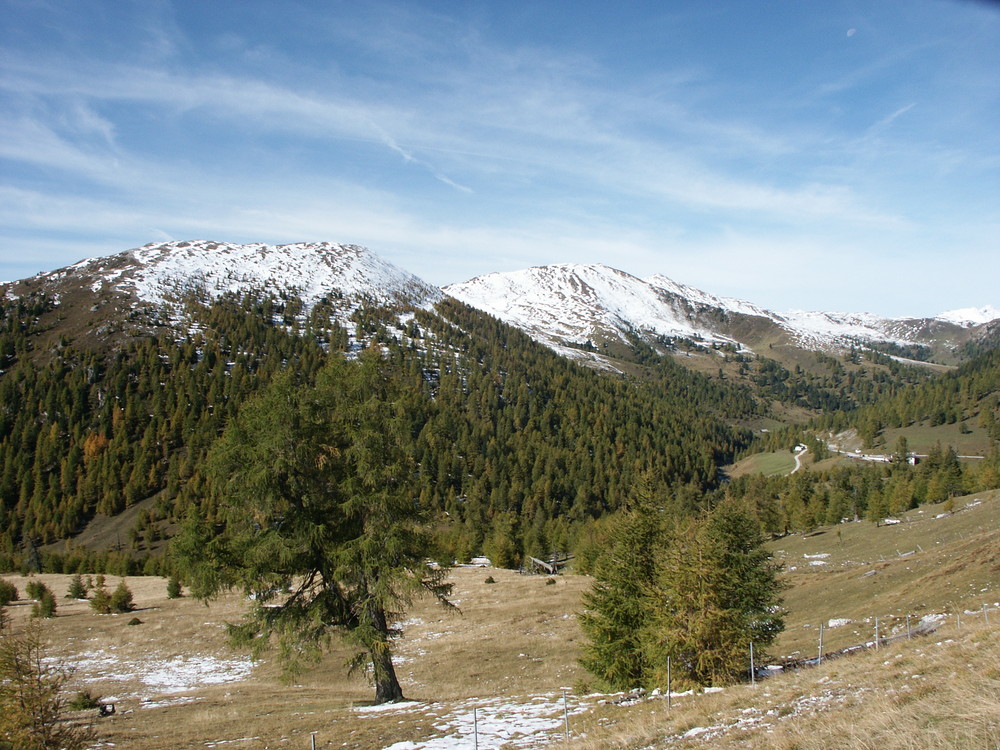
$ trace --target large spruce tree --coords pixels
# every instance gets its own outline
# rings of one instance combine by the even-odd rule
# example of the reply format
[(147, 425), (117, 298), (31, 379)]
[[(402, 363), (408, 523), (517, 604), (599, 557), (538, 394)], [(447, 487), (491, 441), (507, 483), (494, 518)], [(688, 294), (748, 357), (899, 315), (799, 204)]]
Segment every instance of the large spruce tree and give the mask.
[(189, 568), (193, 592), (207, 598), (226, 588), (239, 587), (254, 598), (244, 624), (230, 628), (235, 641), (258, 651), (274, 643), (286, 668), (292, 673), (319, 656), (329, 636), (338, 633), (359, 649), (353, 666), (366, 668), (373, 678), (378, 704), (404, 698), (391, 661), (393, 638), (401, 634), (396, 624), (415, 595), (427, 592), (447, 605), (444, 571), (427, 563), (429, 546), (414, 485), (414, 468), (410, 450), (424, 400), (418, 379), (403, 374), (374, 348), (353, 362), (334, 354), (311, 386), (298, 385), (290, 372), (278, 376), (262, 394), (245, 405), (211, 451), (208, 466), (224, 526), (220, 533), (194, 518), (174, 547)]
[(614, 689), (629, 689), (646, 683), (650, 668), (643, 642), (650, 616), (649, 587), (655, 577), (664, 521), (662, 504), (658, 503), (648, 476), (644, 476), (632, 494), (627, 507), (616, 520), (611, 530), (606, 550), (597, 560), (594, 585), (584, 596), (585, 611), (580, 616), (581, 627), (590, 641), (585, 644), (581, 665), (597, 678), (603, 687)]
[(725, 684), (747, 673), (751, 641), (761, 657), (783, 628), (778, 567), (764, 548), (759, 522), (745, 503), (727, 499), (706, 516), (678, 521), (670, 529), (658, 569), (658, 578), (651, 590), (651, 614), (644, 643), (655, 681), (662, 684), (668, 656), (676, 674), (683, 681), (698, 685)]

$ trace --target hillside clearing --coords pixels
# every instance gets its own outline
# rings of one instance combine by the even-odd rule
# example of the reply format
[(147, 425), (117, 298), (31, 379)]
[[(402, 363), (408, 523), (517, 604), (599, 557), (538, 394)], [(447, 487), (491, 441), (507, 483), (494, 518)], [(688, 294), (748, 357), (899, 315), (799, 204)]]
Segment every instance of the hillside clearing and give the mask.
[(762, 474), (766, 476), (783, 475), (790, 474), (796, 467), (795, 455), (788, 451), (761, 453), (747, 457), (727, 469), (727, 474), (733, 478), (747, 474)]

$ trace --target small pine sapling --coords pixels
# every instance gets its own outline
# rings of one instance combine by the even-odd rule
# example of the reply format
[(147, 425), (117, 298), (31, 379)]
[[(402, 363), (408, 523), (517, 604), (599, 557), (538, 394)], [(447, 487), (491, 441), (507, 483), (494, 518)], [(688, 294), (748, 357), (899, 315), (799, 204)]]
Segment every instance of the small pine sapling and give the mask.
[(33, 579), (28, 581), (25, 587), (27, 598), (36, 601), (40, 600), (44, 592), (47, 588), (43, 582)]
[(110, 600), (110, 608), (112, 612), (121, 613), (130, 612), (133, 608), (133, 594), (126, 584), (125, 580), (121, 579), (115, 590), (111, 595)]
[(0, 711), (0, 747), (16, 748), (20, 750), (45, 750), (49, 748), (61, 748), (65, 750), (84, 750), (92, 745), (96, 738), (92, 729), (66, 721), (63, 716), (66, 705), (63, 694), (73, 670), (59, 661), (47, 657), (39, 623), (32, 622), (18, 630), (13, 630), (0, 608)]
[(70, 581), (67, 593), (67, 598), (80, 600), (87, 598), (87, 589), (83, 582), (82, 578), (80, 574), (75, 574)]
[(54, 594), (43, 584), (41, 584), (41, 589), (35, 603), (32, 608), (32, 617), (49, 619), (56, 616), (56, 602)]
[(67, 706), (70, 710), (76, 711), (80, 711), (98, 708), (100, 705), (100, 701), (99, 697), (95, 696), (88, 690), (78, 692), (68, 703)]
[(0, 579), (0, 607), (5, 606), (10, 603), (19, 599), (18, 591), (15, 584), (5, 579)]
[(176, 576), (172, 576), (168, 579), (167, 586), (167, 597), (170, 599), (175, 599), (183, 596), (181, 583)]
[(111, 596), (104, 585), (104, 581), (103, 576), (98, 576), (98, 582), (94, 590), (94, 594), (90, 601), (91, 608), (98, 614), (109, 614), (111, 611)]

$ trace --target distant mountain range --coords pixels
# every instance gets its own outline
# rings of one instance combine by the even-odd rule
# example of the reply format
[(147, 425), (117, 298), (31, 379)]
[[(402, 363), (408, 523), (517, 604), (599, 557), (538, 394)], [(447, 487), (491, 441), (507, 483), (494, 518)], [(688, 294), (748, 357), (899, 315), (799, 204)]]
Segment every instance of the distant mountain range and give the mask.
[(874, 347), (904, 356), (952, 361), (959, 346), (997, 333), (1000, 328), (1000, 310), (990, 307), (955, 310), (930, 318), (884, 318), (864, 313), (810, 312), (774, 312), (744, 300), (717, 296), (658, 275), (643, 279), (603, 265), (558, 264), (505, 273), (493, 273), (439, 289), (362, 247), (329, 243), (274, 245), (192, 241), (157, 243), (105, 257), (84, 260), (74, 265), (0, 286), (7, 297), (43, 290), (66, 303), (89, 304), (92, 329), (100, 319), (100, 308), (113, 301), (111, 308), (123, 312), (136, 304), (153, 306), (160, 314), (174, 319), (186, 295), (214, 298), (228, 292), (254, 290), (299, 296), (309, 306), (324, 298), (346, 319), (360, 305), (431, 307), (446, 294), (518, 328), (562, 354), (579, 359), (600, 359), (605, 351), (638, 340), (662, 349), (682, 341), (707, 350), (722, 347), (748, 353), (784, 346), (819, 351), (843, 351), (855, 347)]
[(990, 307), (945, 312), (934, 318), (885, 318), (865, 313), (811, 312), (774, 312), (744, 300), (715, 296), (657, 274), (644, 280), (603, 265), (560, 264), (507, 273), (495, 273), (445, 287), (446, 293), (524, 330), (543, 343), (578, 357), (579, 343), (605, 344), (615, 340), (626, 341), (635, 336), (653, 345), (666, 339), (688, 339), (702, 342), (707, 346), (727, 344), (750, 352), (783, 344), (819, 351), (836, 351), (882, 344), (897, 348), (927, 348), (927, 354), (945, 358), (952, 349), (987, 332), (991, 323), (1000, 319), (1000, 310)]

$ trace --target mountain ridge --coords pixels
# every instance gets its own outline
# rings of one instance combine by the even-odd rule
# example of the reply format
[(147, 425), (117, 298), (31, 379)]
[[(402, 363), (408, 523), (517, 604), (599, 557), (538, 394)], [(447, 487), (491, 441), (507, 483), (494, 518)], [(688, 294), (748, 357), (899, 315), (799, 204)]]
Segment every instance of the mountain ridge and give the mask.
[(304, 242), (279, 245), (191, 240), (152, 243), (116, 254), (84, 259), (73, 265), (0, 285), (7, 298), (43, 288), (59, 300), (85, 285), (91, 295), (127, 297), (175, 314), (186, 293), (216, 298), (226, 293), (257, 289), (297, 294), (307, 307), (329, 297), (343, 324), (360, 304), (431, 308), (447, 294), (522, 330), (563, 355), (596, 362), (593, 350), (612, 343), (627, 345), (637, 339), (662, 349), (681, 338), (704, 350), (723, 348), (751, 354), (779, 345), (828, 352), (884, 344), (899, 349), (923, 348), (941, 360), (953, 359), (955, 349), (1000, 326), (1000, 311), (990, 305), (949, 310), (932, 318), (908, 317), (886, 318), (869, 313), (806, 311), (776, 312), (741, 298), (718, 296), (657, 273), (644, 279), (603, 264), (562, 263), (488, 274), (438, 288), (362, 246), (327, 242)]
[[(813, 312), (795, 311), (777, 313), (740, 298), (721, 297), (677, 282), (659, 273), (644, 280), (599, 264), (560, 264), (511, 272), (490, 274), (443, 288), (447, 293), (525, 330), (540, 341), (556, 347), (585, 340), (616, 338), (625, 342), (636, 334), (652, 345), (663, 344), (661, 337), (683, 337), (700, 342), (706, 348), (726, 343), (753, 352), (778, 342), (821, 351), (841, 351), (860, 346), (884, 343), (899, 347), (925, 347), (942, 351), (955, 348), (1000, 317), (1000, 311), (990, 306), (951, 311), (932, 318), (903, 317), (885, 318), (869, 313)], [(621, 315), (620, 298), (594, 293), (614, 285), (594, 279), (611, 275), (629, 281), (627, 310), (644, 310), (645, 315)], [(542, 313), (533, 320), (524, 311), (530, 305)]]
[(172, 302), (198, 285), (215, 298), (226, 292), (241, 292), (256, 287), (281, 284), (285, 290), (294, 291), (309, 305), (335, 288), (350, 296), (369, 297), (376, 303), (388, 304), (403, 296), (409, 296), (423, 302), (440, 299), (440, 290), (388, 262), (369, 249), (356, 245), (321, 242), (274, 245), (263, 243), (238, 244), (205, 240), (152, 243), (115, 254), (84, 259), (70, 266), (6, 285), (12, 287), (29, 282), (61, 282), (72, 276), (91, 276), (91, 288), (95, 293), (107, 288), (120, 292), (131, 292), (141, 301), (157, 304)]

